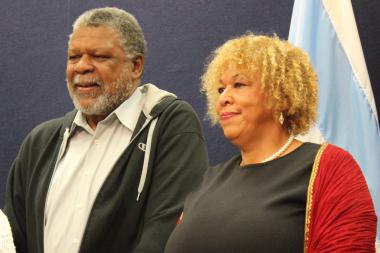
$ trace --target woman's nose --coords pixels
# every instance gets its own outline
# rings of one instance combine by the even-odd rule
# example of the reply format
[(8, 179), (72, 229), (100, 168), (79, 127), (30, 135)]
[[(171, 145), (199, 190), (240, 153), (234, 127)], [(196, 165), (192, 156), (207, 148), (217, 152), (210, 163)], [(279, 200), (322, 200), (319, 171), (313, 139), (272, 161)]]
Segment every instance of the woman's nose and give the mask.
[(222, 93), (220, 95), (219, 100), (219, 104), (222, 106), (224, 106), (231, 103), (233, 99), (231, 95), (229, 90), (228, 89), (224, 89)]

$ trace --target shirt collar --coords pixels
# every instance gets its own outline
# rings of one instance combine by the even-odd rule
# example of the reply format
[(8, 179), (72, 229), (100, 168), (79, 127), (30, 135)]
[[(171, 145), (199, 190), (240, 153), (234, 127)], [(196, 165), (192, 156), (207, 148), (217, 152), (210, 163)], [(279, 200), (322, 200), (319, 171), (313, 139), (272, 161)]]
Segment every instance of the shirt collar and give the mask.
[[(136, 89), (132, 95), (112, 112), (103, 120), (98, 123), (103, 123), (112, 122), (116, 117), (119, 121), (119, 122), (129, 129), (132, 133), (136, 125), (141, 112), (144, 100), (144, 97), (140, 89)], [(82, 112), (78, 111), (70, 128), (70, 132), (73, 132), (78, 126), (90, 133), (94, 132), (88, 124), (86, 119)]]
[(117, 108), (115, 110), (112, 114), (115, 114), (121, 123), (131, 131), (133, 132), (137, 123), (139, 117), (141, 112), (144, 101), (144, 97), (139, 88), (137, 88), (132, 95)]

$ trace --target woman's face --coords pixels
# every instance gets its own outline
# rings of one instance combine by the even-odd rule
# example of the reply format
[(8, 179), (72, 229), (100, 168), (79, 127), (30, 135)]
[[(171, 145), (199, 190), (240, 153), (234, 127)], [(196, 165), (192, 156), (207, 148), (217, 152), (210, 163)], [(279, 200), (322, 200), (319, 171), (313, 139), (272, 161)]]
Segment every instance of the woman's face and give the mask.
[(277, 124), (272, 115), (272, 111), (266, 102), (266, 93), (260, 87), (258, 82), (241, 73), (236, 68), (230, 67), (221, 75), (220, 82), (220, 86), (218, 90), (220, 94), (216, 107), (219, 123), (223, 129), (225, 137), (239, 147), (241, 147), (255, 138), (265, 134), (269, 127)]

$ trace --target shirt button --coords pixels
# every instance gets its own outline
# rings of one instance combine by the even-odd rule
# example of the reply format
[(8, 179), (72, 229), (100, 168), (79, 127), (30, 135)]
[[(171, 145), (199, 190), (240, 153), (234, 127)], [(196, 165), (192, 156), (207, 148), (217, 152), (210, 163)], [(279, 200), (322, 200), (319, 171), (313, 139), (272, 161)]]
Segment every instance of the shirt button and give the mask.
[(79, 241), (77, 238), (74, 238), (73, 240), (74, 241), (72, 242), (76, 244), (80, 242)]
[(99, 145), (100, 144), (100, 140), (96, 139), (95, 138), (94, 143), (95, 145)]
[(84, 174), (86, 176), (88, 176), (90, 174), (89, 171), (85, 171)]

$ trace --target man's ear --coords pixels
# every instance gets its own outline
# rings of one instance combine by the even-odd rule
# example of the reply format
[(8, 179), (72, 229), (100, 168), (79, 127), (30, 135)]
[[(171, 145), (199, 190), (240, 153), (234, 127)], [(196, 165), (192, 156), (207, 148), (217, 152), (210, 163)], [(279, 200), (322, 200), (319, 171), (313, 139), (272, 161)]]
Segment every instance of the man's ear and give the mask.
[(137, 56), (131, 60), (133, 65), (132, 70), (132, 77), (134, 80), (139, 79), (140, 79), (143, 73), (144, 67), (144, 57), (142, 56)]

